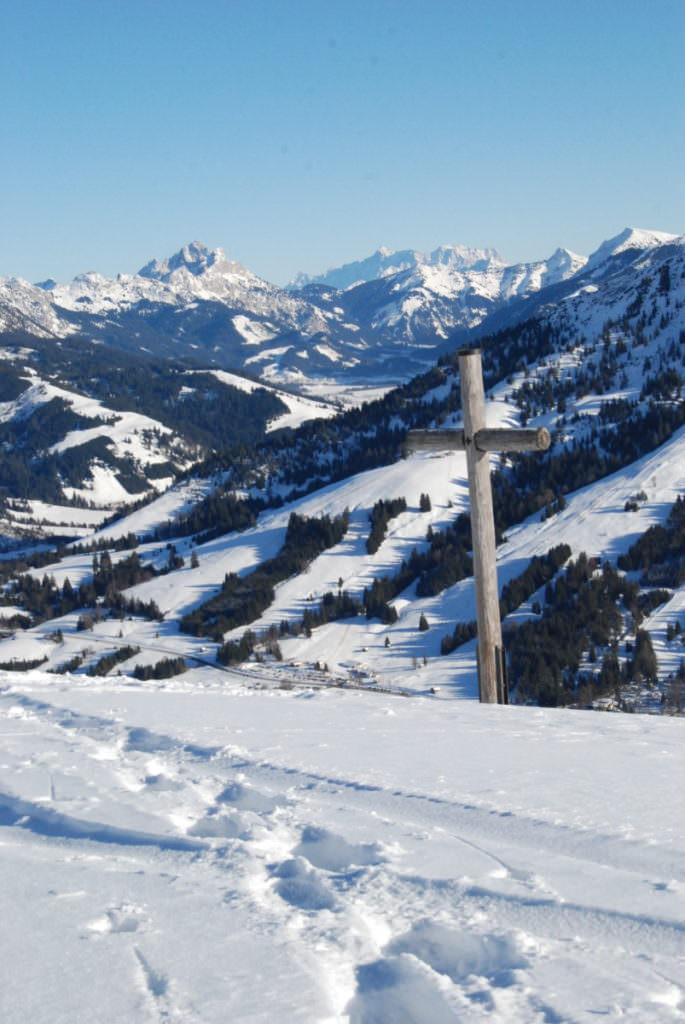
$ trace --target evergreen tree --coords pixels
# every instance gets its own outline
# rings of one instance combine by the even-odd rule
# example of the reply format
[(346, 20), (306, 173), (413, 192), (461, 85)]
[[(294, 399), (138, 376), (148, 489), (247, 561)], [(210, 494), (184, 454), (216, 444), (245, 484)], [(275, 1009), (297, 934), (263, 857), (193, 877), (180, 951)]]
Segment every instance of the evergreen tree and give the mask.
[(632, 665), (632, 672), (634, 679), (643, 679), (650, 683), (656, 682), (658, 664), (649, 633), (643, 629), (638, 629), (636, 634), (635, 653)]

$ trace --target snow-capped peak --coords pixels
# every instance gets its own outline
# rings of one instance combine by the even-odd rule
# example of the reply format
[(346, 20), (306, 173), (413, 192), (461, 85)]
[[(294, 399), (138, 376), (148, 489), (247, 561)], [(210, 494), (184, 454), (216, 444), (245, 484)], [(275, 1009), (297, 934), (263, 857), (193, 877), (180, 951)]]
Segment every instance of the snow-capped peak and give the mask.
[(385, 278), (407, 271), (414, 271), (421, 267), (443, 267), (460, 272), (470, 270), (486, 270), (492, 263), (501, 264), (501, 259), (496, 249), (479, 249), (467, 246), (443, 245), (428, 253), (411, 250), (395, 251), (382, 246), (364, 260), (347, 263), (339, 267), (331, 268), (321, 275), (298, 274), (290, 283), (289, 287), (297, 289), (313, 283), (326, 285), (343, 291), (359, 284)]
[(575, 253), (565, 248), (557, 248), (550, 258), (546, 262), (549, 270), (560, 271), (570, 270), (572, 273), (576, 273), (587, 261), (587, 257)]
[(504, 265), (499, 253), (495, 248), (482, 249), (465, 246), (443, 245), (432, 251), (428, 257), (418, 254), (421, 258), (420, 262), (433, 266), (443, 266), (457, 271), (474, 270), (485, 270), (492, 264)]
[(198, 277), (214, 272), (224, 274), (228, 272), (237, 276), (254, 277), (251, 273), (239, 263), (228, 260), (223, 249), (210, 249), (199, 241), (194, 241), (182, 247), (177, 253), (166, 259), (161, 260), (153, 259), (138, 272), (139, 276), (168, 283), (179, 270)]
[(674, 240), (679, 236), (664, 232), (632, 228), (627, 227), (617, 235), (603, 242), (599, 247), (589, 258), (587, 262), (587, 268), (591, 269), (601, 264), (612, 256), (629, 249), (646, 249), (665, 244)]
[(49, 292), (57, 306), (73, 310), (87, 309), (90, 314), (111, 313), (118, 308), (127, 309), (142, 301), (182, 307), (197, 300), (236, 302), (240, 306), (250, 307), (250, 296), (261, 304), (263, 294), (274, 289), (239, 263), (228, 260), (222, 248), (210, 249), (202, 243), (195, 241), (186, 245), (169, 258), (149, 261), (137, 274), (120, 274), (113, 280), (94, 272), (79, 275), (68, 285), (51, 287)]
[(96, 271), (89, 271), (78, 275), (73, 280), (73, 284), (83, 286), (84, 289), (93, 288), (101, 288), (107, 286), (109, 282), (108, 278)]

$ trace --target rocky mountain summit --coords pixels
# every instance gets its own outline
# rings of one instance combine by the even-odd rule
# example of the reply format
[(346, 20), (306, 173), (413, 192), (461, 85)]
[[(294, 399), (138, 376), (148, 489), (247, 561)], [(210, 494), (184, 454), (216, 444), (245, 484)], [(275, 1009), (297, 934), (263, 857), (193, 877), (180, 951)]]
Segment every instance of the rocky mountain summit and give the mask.
[(299, 276), (289, 288), (275, 287), (223, 253), (193, 241), (169, 258), (152, 260), (135, 274), (120, 274), (112, 280), (92, 271), (62, 285), (51, 280), (35, 286), (13, 277), (0, 279), (0, 331), (18, 331), (45, 338), (78, 337), (121, 349), (230, 369), (245, 369), (262, 380), (299, 386), (330, 378), (377, 380), (396, 383), (427, 367), (439, 349), (454, 336), (475, 329), (490, 330), (492, 317), (497, 326), (526, 317), (543, 301), (573, 292), (575, 282), (614, 272), (642, 251), (679, 242), (675, 235), (627, 229), (585, 258), (560, 247), (547, 259), (525, 264), (506, 265), (495, 250), (443, 245), (430, 253), (381, 249), (368, 258), (316, 276)]

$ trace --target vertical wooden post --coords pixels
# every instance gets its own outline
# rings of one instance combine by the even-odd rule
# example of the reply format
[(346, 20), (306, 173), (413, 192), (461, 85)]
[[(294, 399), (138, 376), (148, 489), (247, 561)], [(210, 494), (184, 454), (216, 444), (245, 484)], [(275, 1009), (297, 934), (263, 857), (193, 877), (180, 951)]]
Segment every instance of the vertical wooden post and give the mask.
[(496, 564), (496, 550), (493, 503), (488, 452), (478, 450), (475, 443), (475, 434), (485, 428), (485, 406), (481, 354), (479, 349), (468, 349), (460, 351), (458, 357), (460, 373), (465, 445), (467, 457), (478, 635), (477, 642), (480, 702), (497, 703), (504, 697), (503, 662), (504, 654), (502, 644)]
[(485, 428), (485, 404), (480, 350), (464, 349), (459, 354), (464, 430), (415, 430), (409, 432), (408, 443), (413, 450), (424, 451), (450, 450), (466, 452), (470, 501), (478, 634), (477, 651), (480, 702), (508, 704), (508, 689), (506, 657), (502, 643), (496, 565), (494, 515), (488, 453), (494, 451), (545, 451), (550, 447), (551, 437), (547, 428), (520, 429), (500, 428), (489, 429)]

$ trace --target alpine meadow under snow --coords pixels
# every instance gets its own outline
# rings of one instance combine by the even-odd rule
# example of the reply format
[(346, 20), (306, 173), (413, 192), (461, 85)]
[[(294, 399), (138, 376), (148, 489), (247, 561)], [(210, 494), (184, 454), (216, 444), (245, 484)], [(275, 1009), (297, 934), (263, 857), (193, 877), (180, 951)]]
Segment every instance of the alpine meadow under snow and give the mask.
[(3, 679), (2, 914), (4, 924), (3, 1021), (53, 1024), (78, 1020), (202, 1022), (249, 1021), (517, 1021), (682, 1020), (684, 980), (683, 719), (603, 715), (332, 691), (260, 690), (198, 668), (166, 685), (32, 673)]
[[(5, 936), (0, 1017), (9, 1024), (251, 1021), (584, 1024), (598, 1021), (673, 1022), (685, 1019), (685, 724), (685, 237), (626, 229), (586, 259), (562, 249), (540, 263), (507, 268), (495, 251), (445, 246), (429, 254), (386, 251), (280, 290), (198, 243), (113, 281), (88, 273), (68, 285), (0, 281), (0, 513), (3, 535), (0, 660), (0, 897)], [(457, 347), (482, 346), (489, 426), (547, 426), (553, 438), (548, 453), (492, 458), (503, 632), (510, 662), (511, 706), (478, 704), (466, 459), (461, 453), (410, 454), (404, 445), (409, 429), (461, 425)]]

